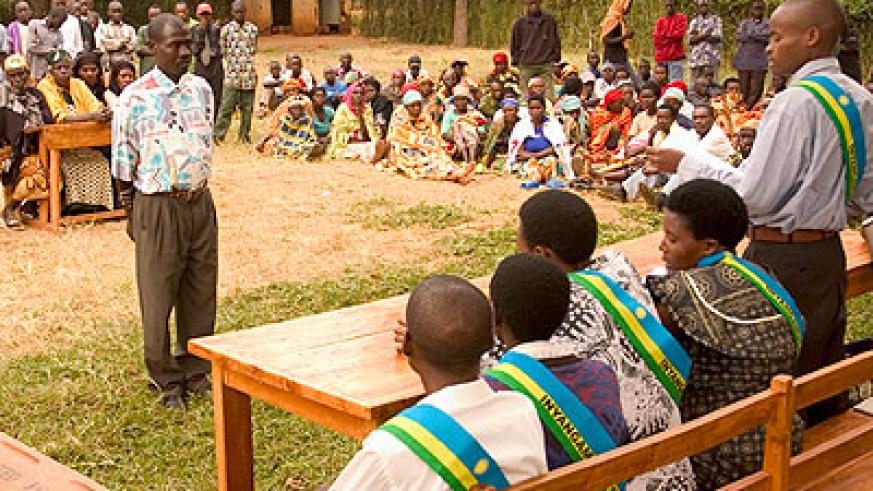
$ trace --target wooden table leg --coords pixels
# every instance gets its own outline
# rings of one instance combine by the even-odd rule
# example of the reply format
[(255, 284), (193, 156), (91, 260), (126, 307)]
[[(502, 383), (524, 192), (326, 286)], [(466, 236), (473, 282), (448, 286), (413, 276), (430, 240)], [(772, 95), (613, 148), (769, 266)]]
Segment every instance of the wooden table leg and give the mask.
[(224, 370), (219, 362), (213, 361), (213, 385), (216, 458), (218, 473), (218, 490), (223, 491), (250, 491), (254, 489), (253, 465), (253, 452), (250, 396), (225, 385), (224, 380)]
[(49, 187), (49, 198), (50, 202), (49, 207), (50, 218), (49, 223), (52, 228), (57, 228), (60, 226), (61, 210), (60, 182), (61, 178), (60, 165), (61, 152), (58, 150), (49, 150), (49, 170), (50, 174)]

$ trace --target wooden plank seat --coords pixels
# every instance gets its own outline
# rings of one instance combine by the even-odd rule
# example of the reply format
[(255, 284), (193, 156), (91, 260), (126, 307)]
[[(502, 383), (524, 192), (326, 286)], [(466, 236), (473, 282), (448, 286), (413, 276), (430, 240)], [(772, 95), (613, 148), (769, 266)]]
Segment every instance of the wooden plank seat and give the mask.
[[(407, 297), (399, 296), (371, 303), (241, 331), (231, 332), (189, 341), (189, 351), (212, 362), (215, 406), (216, 449), (220, 489), (253, 489), (250, 398), (254, 397), (333, 430), (361, 439), (393, 415), (417, 401), (424, 394), (420, 382), (404, 358), (395, 353), (393, 345), (393, 329), (403, 314)], [(842, 236), (846, 253), (850, 296), (873, 290), (873, 266), (865, 243), (857, 231), (845, 231)], [(662, 263), (658, 246), (663, 234), (656, 233), (611, 246), (627, 255), (640, 272), (647, 273)], [(763, 423), (762, 414), (768, 414), (769, 402), (759, 402), (750, 409), (754, 420), (746, 429)], [(708, 438), (719, 434), (721, 421), (707, 426)], [(479, 278), (473, 282), (480, 287), (487, 287), (489, 278)]]
[(3, 433), (0, 433), (0, 489), (7, 491), (25, 490), (32, 491), (92, 491), (105, 490), (106, 488), (70, 469)]
[(111, 128), (109, 124), (93, 122), (79, 122), (75, 123), (54, 124), (43, 126), (40, 131), (39, 142), (39, 157), (49, 171), (49, 198), (39, 202), (39, 219), (36, 227), (56, 230), (64, 225), (97, 221), (117, 218), (124, 218), (127, 213), (123, 210), (112, 210), (66, 217), (61, 217), (61, 151), (76, 148), (95, 147), (111, 145)]
[[(578, 489), (601, 489), (687, 456), (697, 454), (762, 424), (766, 426), (766, 438), (763, 467), (761, 471), (730, 485), (723, 487), (721, 491), (754, 490), (773, 490), (830, 489), (829, 484), (851, 472), (870, 472), (869, 461), (873, 455), (873, 417), (853, 410), (820, 428), (810, 430), (814, 445), (807, 444), (801, 454), (790, 457), (791, 419), (796, 411), (857, 385), (873, 379), (873, 351), (851, 358), (796, 379), (783, 374), (774, 378), (770, 389), (655, 436), (619, 448), (611, 452), (562, 468), (512, 487), (511, 489), (552, 491)], [(852, 481), (866, 482), (869, 490), (873, 481), (873, 472), (862, 475), (849, 474)]]

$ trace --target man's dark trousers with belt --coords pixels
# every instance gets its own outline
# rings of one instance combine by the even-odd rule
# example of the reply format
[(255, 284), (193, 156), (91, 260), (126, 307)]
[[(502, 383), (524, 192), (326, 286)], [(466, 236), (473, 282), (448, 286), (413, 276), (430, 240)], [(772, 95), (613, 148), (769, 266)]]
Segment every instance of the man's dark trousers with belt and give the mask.
[[(795, 375), (802, 375), (842, 360), (844, 356), (844, 340), (847, 318), (845, 299), (847, 289), (846, 258), (839, 235), (832, 232), (830, 237), (820, 240), (802, 243), (781, 243), (753, 239), (744, 254), (745, 258), (770, 270), (794, 298), (806, 322), (806, 331), (795, 371)], [(812, 426), (836, 414), (846, 407), (847, 396), (843, 394), (809, 407), (805, 412), (806, 425)]]
[[(213, 334), (216, 310), (216, 291), (218, 256), (217, 220), (214, 204), (209, 189), (205, 188), (198, 193), (163, 193), (148, 195), (137, 193), (130, 218), (131, 233), (136, 245), (136, 273), (142, 316), (146, 366), (151, 379), (163, 393), (183, 391), (185, 382), (206, 375), (210, 369), (210, 363), (188, 354), (187, 343), (189, 339)], [(172, 308), (175, 308), (177, 334), (176, 353), (171, 355), (168, 321)]]

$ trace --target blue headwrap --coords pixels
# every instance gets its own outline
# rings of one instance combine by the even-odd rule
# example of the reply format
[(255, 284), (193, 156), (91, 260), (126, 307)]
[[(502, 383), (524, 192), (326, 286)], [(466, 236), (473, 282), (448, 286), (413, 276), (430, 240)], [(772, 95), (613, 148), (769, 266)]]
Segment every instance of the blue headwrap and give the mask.
[(515, 99), (511, 98), (505, 98), (501, 103), (501, 108), (506, 108), (504, 107), (510, 106), (516, 108), (517, 110), (520, 106), (519, 102)]

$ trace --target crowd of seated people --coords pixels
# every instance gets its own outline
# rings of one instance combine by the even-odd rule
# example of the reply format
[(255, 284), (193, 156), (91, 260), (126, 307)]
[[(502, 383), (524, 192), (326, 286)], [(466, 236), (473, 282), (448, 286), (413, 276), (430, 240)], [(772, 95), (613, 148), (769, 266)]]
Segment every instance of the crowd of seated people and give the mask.
[[(319, 121), (322, 127), (317, 144), (325, 151), (287, 153), (259, 142), (257, 150), (286, 158), (357, 158), (380, 169), (413, 178), (443, 180), (466, 184), (483, 172), (511, 173), (521, 179), (520, 186), (531, 190), (538, 187), (600, 189), (608, 196), (630, 201), (641, 195), (652, 206), (662, 206), (669, 191), (681, 183), (669, 175), (651, 175), (645, 164), (644, 147), (664, 145), (675, 149), (700, 145), (723, 160), (739, 155), (739, 129), (760, 119), (775, 91), (782, 90), (778, 80), (753, 108), (746, 108), (737, 78), (729, 77), (719, 84), (711, 67), (703, 67), (691, 86), (680, 80), (669, 81), (666, 65), (640, 60), (635, 74), (625, 65), (601, 64), (597, 53), (590, 53), (584, 71), (570, 63), (558, 63), (553, 74), (531, 77), (527, 87), (519, 87), (519, 72), (509, 65), (506, 53), (493, 54), (493, 65), (481, 81), (472, 76), (466, 60), (455, 60), (433, 77), (416, 54), (408, 58), (406, 69), (393, 69), (384, 84), (354, 64), (352, 53), (342, 53), (338, 65), (325, 67), (321, 84), (303, 67), (300, 55), (288, 54), (284, 65), (273, 60), (261, 86), (261, 115), (275, 121), (290, 108), (282, 102), (302, 95), (308, 102), (297, 101), (295, 107), (303, 107), (307, 120)], [(546, 94), (546, 75), (557, 88), (554, 99)], [(670, 121), (658, 121), (659, 111)]]
[[(670, 175), (658, 175), (646, 167), (644, 147), (659, 146), (681, 150), (688, 146), (699, 146), (738, 165), (754, 128), (775, 93), (785, 88), (785, 81), (774, 76), (770, 89), (747, 108), (742, 79), (730, 76), (718, 82), (718, 66), (697, 65), (689, 84), (672, 76), (668, 64), (639, 59), (635, 65), (605, 61), (594, 51), (588, 53), (583, 68), (568, 62), (555, 63), (555, 71), (534, 76), (522, 87), (519, 74), (504, 51), (493, 54), (491, 67), (471, 67), (466, 60), (456, 59), (446, 67), (424, 67), (420, 55), (409, 56), (405, 68), (395, 68), (383, 82), (357, 65), (351, 52), (341, 53), (338, 63), (317, 73), (305, 67), (301, 54), (288, 53), (282, 61), (271, 61), (259, 84), (258, 116), (269, 119), (265, 137), (254, 145), (257, 151), (283, 159), (359, 159), (385, 172), (395, 172), (413, 179), (434, 179), (466, 184), (485, 171), (518, 175), (521, 187), (600, 189), (605, 195), (624, 201), (642, 197), (652, 207), (662, 207), (670, 191), (682, 183)], [(31, 19), (30, 5), (19, 1), (9, 30), (11, 51), (22, 56), (31, 78), (29, 83), (45, 95), (54, 123), (89, 120), (108, 121), (119, 93), (139, 75), (134, 62), (143, 70), (153, 65), (144, 29), (137, 32), (123, 20), (124, 8), (120, 2), (109, 2), (105, 22), (89, 23), (96, 13), (72, 6), (70, 12), (59, 6), (51, 9), (44, 19)], [(116, 206), (109, 174), (102, 171), (107, 158), (105, 149), (65, 151), (63, 168), (65, 213)], [(207, 20), (195, 40), (197, 54), (192, 70), (221, 63), (217, 49), (206, 49), (209, 39), (218, 36), (208, 3), (197, 6), (198, 16)], [(15, 171), (6, 174), (4, 222), (19, 227), (22, 213), (33, 215), (36, 210), (11, 196)], [(71, 18), (80, 20), (85, 42), (89, 31), (93, 40), (74, 53), (63, 31)], [(209, 78), (220, 102), (221, 76)], [(161, 11), (153, 4), (148, 11), (150, 18)]]

